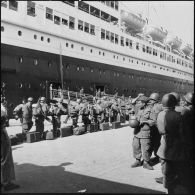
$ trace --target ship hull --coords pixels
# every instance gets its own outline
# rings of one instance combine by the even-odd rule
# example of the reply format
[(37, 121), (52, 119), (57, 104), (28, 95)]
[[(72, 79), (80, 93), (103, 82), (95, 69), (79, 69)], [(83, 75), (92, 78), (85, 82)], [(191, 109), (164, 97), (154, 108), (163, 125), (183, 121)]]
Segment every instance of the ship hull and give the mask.
[[(162, 95), (167, 92), (176, 91), (181, 94), (194, 89), (191, 86), (179, 79), (173, 78), (166, 76), (139, 71), (127, 68), (118, 67), (92, 61), (75, 58), (67, 56), (62, 56), (64, 88), (73, 91), (79, 91), (83, 86), (85, 93), (94, 95), (97, 88), (105, 89), (106, 94), (113, 94), (117, 92), (122, 95), (135, 97), (138, 93), (143, 93), (147, 95), (155, 91), (160, 93)], [(41, 96), (47, 96), (47, 90), (50, 83), (54, 83), (55, 88), (61, 83), (60, 56), (55, 54), (19, 47), (9, 45), (5, 44), (1, 44), (1, 83), (5, 84), (4, 88), (8, 103), (14, 107), (21, 102), (22, 98), (33, 97), (35, 101)], [(166, 81), (171, 79), (172, 83), (166, 82)], [(177, 82), (183, 82), (180, 84)]]

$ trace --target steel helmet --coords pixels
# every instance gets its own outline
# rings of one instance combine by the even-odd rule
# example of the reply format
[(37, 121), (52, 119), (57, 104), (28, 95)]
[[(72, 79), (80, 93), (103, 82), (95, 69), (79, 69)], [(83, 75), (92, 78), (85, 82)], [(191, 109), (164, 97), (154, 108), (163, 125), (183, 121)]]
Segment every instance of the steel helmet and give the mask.
[(46, 98), (45, 97), (41, 97), (40, 100), (41, 101), (46, 101)]
[(159, 93), (152, 93), (149, 98), (150, 99), (157, 101), (159, 101), (160, 97)]
[(170, 107), (168, 108), (175, 107), (177, 105), (177, 101), (176, 97), (172, 94), (165, 94), (162, 99), (162, 103), (163, 107)]
[(129, 123), (130, 127), (134, 128), (138, 127), (140, 123), (137, 119), (136, 116), (131, 116), (129, 120)]
[(189, 92), (184, 96), (185, 101), (191, 104), (193, 103), (194, 99), (194, 93), (190, 92)]
[(32, 102), (33, 100), (32, 96), (31, 98), (30, 96), (28, 99), (28, 102)]
[(177, 101), (178, 104), (180, 101), (180, 95), (179, 94), (175, 92), (171, 92), (170, 94), (174, 95)]

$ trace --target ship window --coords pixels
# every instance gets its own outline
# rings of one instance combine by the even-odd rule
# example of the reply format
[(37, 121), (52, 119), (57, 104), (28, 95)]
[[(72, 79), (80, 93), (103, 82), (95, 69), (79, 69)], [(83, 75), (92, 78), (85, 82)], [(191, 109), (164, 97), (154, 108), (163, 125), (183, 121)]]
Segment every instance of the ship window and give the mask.
[(101, 29), (101, 39), (105, 39), (105, 30), (103, 29)]
[(103, 53), (103, 57), (105, 55), (104, 51)]
[(1, 1), (1, 6), (7, 8), (7, 1)]
[(106, 39), (109, 40), (110, 40), (110, 32), (108, 31), (106, 31)]
[(85, 24), (84, 31), (88, 33), (89, 33), (89, 23), (84, 22), (86, 23)]
[(115, 43), (114, 42), (114, 33), (111, 33), (111, 42)]
[(89, 5), (87, 3), (80, 1), (78, 3), (78, 7), (79, 9), (88, 13), (89, 13)]
[(19, 88), (22, 88), (22, 83), (19, 83), (18, 87), (19, 85)]
[(68, 43), (66, 43), (66, 47), (68, 47)]
[(149, 48), (150, 47), (146, 46), (146, 52), (149, 53)]
[(18, 35), (21, 36), (22, 34), (22, 32), (20, 31), (18, 31)]
[(53, 10), (47, 7), (46, 8), (46, 19), (52, 20), (53, 22)]
[(91, 72), (93, 72), (93, 69), (91, 69)]
[(35, 66), (38, 65), (38, 60), (36, 59), (33, 60)]
[(81, 70), (80, 69), (78, 65), (77, 67), (77, 71)]
[(74, 48), (74, 46), (75, 45), (71, 44), (71, 48)]
[(99, 55), (101, 55), (101, 51), (99, 51)]
[(19, 63), (22, 63), (23, 61), (23, 57), (19, 57)]
[(31, 1), (27, 1), (27, 15), (34, 16), (35, 16), (35, 3)]
[(4, 26), (1, 26), (1, 30), (3, 33), (4, 29)]
[(142, 47), (143, 52), (145, 52), (145, 45), (143, 45), (143, 49)]
[(132, 47), (133, 43), (132, 45), (132, 40), (130, 40), (129, 45), (131, 49)]
[(95, 26), (94, 25), (90, 25), (90, 34), (95, 35)]
[(15, 11), (17, 11), (18, 7), (18, 2), (14, 0), (10, 1), (9, 2), (9, 9), (11, 9)]
[(115, 34), (115, 44), (118, 44), (118, 36), (119, 35)]
[(81, 50), (84, 51), (84, 47), (81, 47)]
[(114, 8), (114, 1), (111, 1), (111, 7)]
[(93, 51), (91, 48), (90, 52), (92, 53)]
[(48, 43), (50, 42), (50, 38), (47, 39)]
[(130, 39), (126, 38), (126, 46), (129, 46), (129, 40)]
[(99, 18), (100, 16), (100, 10), (92, 6), (90, 6), (90, 14), (95, 16)]
[(74, 1), (69, 0), (67, 1), (63, 1), (61, 2), (65, 3), (74, 7), (75, 5), (74, 6)]
[(62, 19), (62, 24), (64, 25), (68, 25), (68, 20), (63, 18)]
[(41, 41), (45, 40), (44, 39), (43, 35), (42, 37), (41, 35)]
[(60, 17), (59, 17), (55, 15), (54, 16), (54, 24), (56, 24), (60, 25)]
[(52, 66), (52, 62), (50, 60), (48, 63), (48, 67), (51, 67)]
[(37, 35), (34, 35), (34, 39), (37, 39)]
[(139, 50), (139, 43), (136, 43), (136, 49)]
[(118, 1), (115, 1), (115, 9), (118, 10)]
[(124, 37), (121, 36), (121, 46), (124, 46)]
[(75, 22), (75, 18), (74, 18), (70, 16), (69, 17), (69, 27), (70, 29), (74, 29)]
[(125, 58), (123, 56), (123, 61), (125, 61)]
[(113, 58), (115, 58), (115, 55), (113, 55)]

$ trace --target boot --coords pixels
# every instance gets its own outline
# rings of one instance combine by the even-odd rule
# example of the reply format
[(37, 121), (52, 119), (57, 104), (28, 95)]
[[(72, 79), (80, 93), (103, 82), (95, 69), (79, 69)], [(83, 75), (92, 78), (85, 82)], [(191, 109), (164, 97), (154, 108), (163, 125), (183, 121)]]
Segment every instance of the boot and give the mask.
[(130, 166), (133, 168), (137, 167), (142, 166), (142, 161), (138, 159), (136, 159), (136, 161)]
[(160, 184), (163, 184), (163, 177), (158, 177), (160, 178), (155, 178), (155, 181)]
[(154, 170), (154, 169), (148, 162), (144, 161), (143, 166), (143, 168), (150, 170)]

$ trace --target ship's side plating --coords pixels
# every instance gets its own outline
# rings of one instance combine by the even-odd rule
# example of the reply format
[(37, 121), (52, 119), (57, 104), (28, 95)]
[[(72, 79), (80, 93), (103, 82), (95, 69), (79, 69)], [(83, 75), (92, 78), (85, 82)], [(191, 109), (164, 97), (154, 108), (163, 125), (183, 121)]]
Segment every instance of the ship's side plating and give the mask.
[[(101, 28), (112, 31), (120, 36), (125, 36), (122, 32), (119, 33), (116, 25), (108, 26), (107, 21), (103, 21), (101, 27), (97, 25), (100, 19), (93, 16), (86, 17), (86, 13), (80, 10), (75, 12), (76, 8), (58, 1), (59, 6), (55, 9), (60, 11), (55, 13), (62, 18), (70, 16), (76, 18), (75, 23), (75, 30), (61, 25), (57, 25), (45, 18), (45, 7), (52, 7), (52, 2), (40, 2), (36, 4), (36, 17), (26, 16), (26, 2), (22, 3), (18, 2), (18, 11), (10, 10), (8, 8), (2, 8), (2, 18), (1, 31), (2, 35), (1, 54), (1, 59), (2, 83), (5, 83), (6, 93), (9, 102), (15, 105), (19, 103), (22, 97), (32, 96), (37, 99), (40, 95), (45, 95), (46, 81), (51, 82), (60, 83), (60, 53), (62, 57), (64, 84), (65, 88), (71, 90), (79, 90), (83, 85), (86, 93), (94, 94), (96, 86), (103, 87), (107, 93), (114, 93), (117, 91), (121, 94), (134, 96), (143, 91), (147, 95), (154, 91), (160, 92), (161, 94), (172, 91), (176, 91), (182, 94), (193, 89), (193, 72), (192, 67), (175, 64), (171, 63), (139, 51), (135, 47), (131, 48), (113, 44), (110, 41), (101, 39)], [(85, 21), (92, 25), (95, 22), (95, 35), (76, 30), (78, 25), (78, 19)], [(66, 16), (61, 15), (66, 8)], [(135, 37), (132, 37), (133, 42), (136, 42)], [(159, 52), (162, 49), (158, 48)], [(97, 4), (100, 2), (93, 2)]]

